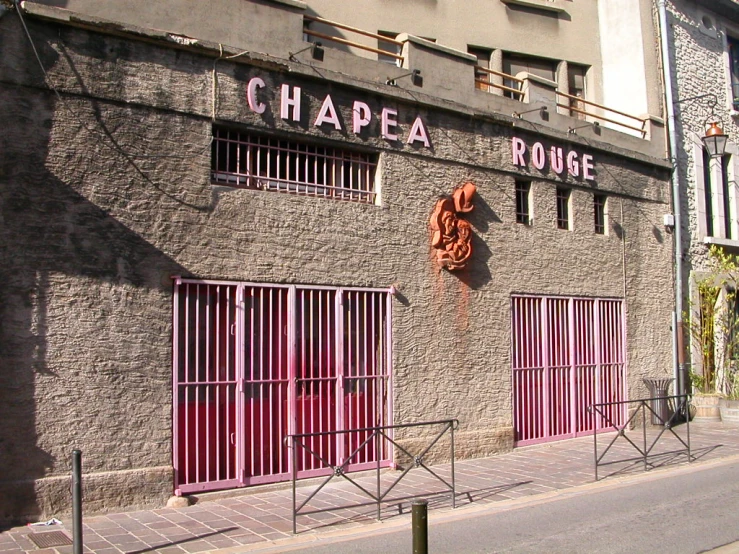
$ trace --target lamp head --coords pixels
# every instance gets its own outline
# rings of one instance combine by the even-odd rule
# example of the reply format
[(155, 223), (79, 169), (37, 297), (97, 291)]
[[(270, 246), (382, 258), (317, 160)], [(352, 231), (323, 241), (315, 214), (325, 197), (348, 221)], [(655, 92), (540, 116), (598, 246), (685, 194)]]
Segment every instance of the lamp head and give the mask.
[(702, 140), (706, 149), (711, 157), (720, 157), (724, 155), (728, 136), (723, 131), (717, 122), (712, 122), (707, 130), (705, 135)]

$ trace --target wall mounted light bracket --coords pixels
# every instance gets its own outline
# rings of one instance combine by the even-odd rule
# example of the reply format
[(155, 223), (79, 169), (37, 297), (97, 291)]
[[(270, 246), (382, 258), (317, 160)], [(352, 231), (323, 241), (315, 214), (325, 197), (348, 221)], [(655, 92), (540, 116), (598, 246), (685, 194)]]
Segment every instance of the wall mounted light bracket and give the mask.
[(542, 107), (520, 112), (513, 112), (511, 116), (518, 119), (522, 119), (522, 115), (535, 112), (539, 112), (542, 120), (548, 120), (549, 112), (548, 114), (548, 109), (546, 106), (542, 106)]
[(706, 93), (678, 100), (672, 102), (676, 106), (683, 103), (696, 101), (704, 99), (708, 99), (708, 104), (712, 114), (705, 120), (704, 124), (708, 126), (704, 135), (701, 139), (708, 154), (713, 158), (722, 157), (725, 153), (728, 137), (718, 123), (720, 119), (715, 114), (715, 109), (718, 103), (717, 96), (713, 93)]
[(410, 72), (393, 78), (388, 77), (385, 84), (392, 86), (397, 86), (397, 80), (403, 78), (410, 76), (412, 84), (419, 87), (423, 87), (423, 78), (419, 69), (415, 69)]
[(293, 53), (289, 53), (289, 60), (298, 62), (299, 61), (296, 57), (297, 55), (310, 50), (312, 58), (318, 61), (323, 61), (324, 57), (324, 50), (320, 41), (316, 41), (318, 42), (311, 43), (311, 45), (298, 51)]
[(575, 127), (568, 127), (568, 134), (577, 134), (577, 130), (584, 128), (592, 127), (593, 132), (596, 134), (600, 134), (600, 123), (596, 121), (582, 125)]

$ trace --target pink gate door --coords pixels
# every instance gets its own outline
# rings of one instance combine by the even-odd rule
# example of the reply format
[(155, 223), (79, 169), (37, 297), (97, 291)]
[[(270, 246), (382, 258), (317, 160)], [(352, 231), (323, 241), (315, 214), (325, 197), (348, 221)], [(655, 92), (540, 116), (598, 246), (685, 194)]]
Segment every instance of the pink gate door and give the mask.
[(174, 361), (174, 422), (173, 445), (176, 492), (189, 492), (237, 486), (241, 483), (236, 450), (238, 394), (236, 334), (232, 332), (237, 322), (237, 287), (232, 284), (212, 283), (178, 282), (175, 287), (173, 355)]
[[(295, 382), (297, 386), (294, 402), (295, 425), (293, 433), (298, 434), (335, 431), (338, 425), (337, 396), (339, 361), (337, 357), (338, 347), (336, 334), (337, 308), (337, 291), (329, 289), (297, 289), (296, 294), (296, 323)], [(298, 477), (307, 477), (324, 473), (326, 468), (336, 464), (338, 447), (336, 435), (322, 435), (304, 439), (306, 448), (299, 448), (296, 454)]]
[[(389, 316), (390, 298), (386, 290), (356, 289), (325, 290), (298, 288), (297, 293), (297, 326), (295, 424), (295, 434), (357, 429), (390, 424), (389, 389), (390, 367)], [(377, 466), (378, 458), (382, 466), (390, 465), (389, 450), (384, 442), (378, 447), (367, 430), (312, 437), (303, 441), (313, 454), (302, 448), (297, 451), (298, 478), (323, 475), (331, 471), (330, 466), (345, 463), (349, 471)]]
[[(291, 479), (291, 458), (285, 438), (291, 433), (295, 434), (357, 429), (390, 423), (390, 295), (387, 290), (259, 285), (178, 279), (175, 284), (174, 321), (174, 384), (173, 445), (176, 494), (219, 489)], [(383, 445), (378, 453), (373, 441), (354, 452), (366, 440), (367, 432), (315, 436), (305, 442), (315, 455), (303, 449), (297, 453), (298, 477), (327, 474), (334, 465), (347, 461), (349, 470), (377, 465), (389, 466), (391, 452)]]
[[(590, 404), (625, 400), (625, 354), (623, 304), (621, 300), (523, 296), (513, 295), (512, 300), (512, 343), (514, 426), (516, 444), (522, 445), (576, 436), (607, 427), (610, 423), (603, 418), (596, 419), (587, 411)], [(618, 424), (623, 421), (624, 407), (612, 407), (608, 413), (610, 422)]]
[[(390, 424), (389, 387), (390, 344), (388, 323), (390, 306), (389, 297), (385, 292), (362, 290), (343, 290), (341, 315), (343, 331), (341, 396), (343, 403), (341, 414), (343, 429), (359, 429)], [(343, 444), (339, 445), (342, 456), (341, 462), (348, 461), (348, 469), (357, 470), (375, 467), (379, 458), (383, 466), (389, 465), (390, 455), (386, 441), (374, 441), (369, 431), (358, 431), (342, 435)]]
[(243, 286), (241, 302), (243, 326), (236, 329), (243, 342), (238, 350), (244, 354), (239, 361), (240, 390), (243, 403), (240, 407), (240, 421), (242, 425), (239, 435), (241, 475), (243, 484), (248, 485), (272, 482), (285, 478), (289, 473), (289, 456), (283, 437), (287, 434), (290, 409), (289, 399), (291, 395), (290, 373), (290, 291), (288, 287)]

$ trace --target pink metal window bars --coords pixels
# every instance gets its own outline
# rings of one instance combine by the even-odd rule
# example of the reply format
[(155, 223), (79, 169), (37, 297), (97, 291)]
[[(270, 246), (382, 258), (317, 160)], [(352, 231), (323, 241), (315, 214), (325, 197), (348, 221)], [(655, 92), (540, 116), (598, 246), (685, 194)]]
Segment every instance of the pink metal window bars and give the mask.
[[(521, 445), (577, 436), (603, 428), (607, 425), (603, 417), (588, 413), (588, 406), (595, 403), (613, 402), (626, 400), (625, 325), (622, 300), (524, 296), (513, 295), (512, 300), (512, 346), (514, 421), (515, 442)], [(609, 407), (608, 417), (617, 425), (624, 420), (623, 406)]]
[(295, 194), (335, 198), (366, 203), (376, 203), (375, 185), (376, 155), (311, 144), (273, 137), (261, 136), (227, 129), (213, 128), (211, 183), (242, 188), (250, 188), (286, 192)]
[[(292, 433), (308, 433), (352, 429), (391, 424), (390, 404), (390, 295), (388, 290), (281, 286), (176, 279), (175, 286), (174, 319), (174, 449), (175, 489), (180, 493), (236, 487), (291, 479), (290, 457), (285, 437)], [(299, 478), (325, 474), (364, 441), (363, 431), (314, 437), (310, 447), (321, 459), (301, 454), (296, 461)], [(384, 445), (378, 453), (370, 442), (349, 462), (349, 471), (389, 463), (390, 453)]]

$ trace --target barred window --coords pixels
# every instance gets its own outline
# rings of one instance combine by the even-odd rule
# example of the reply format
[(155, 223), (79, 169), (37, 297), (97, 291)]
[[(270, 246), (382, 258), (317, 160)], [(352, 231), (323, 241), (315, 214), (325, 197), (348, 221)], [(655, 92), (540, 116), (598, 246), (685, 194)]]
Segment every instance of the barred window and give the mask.
[(377, 155), (357, 152), (331, 147), (219, 128), (215, 128), (212, 146), (211, 183), (236, 187), (278, 191), (304, 195), (330, 197), (357, 202), (376, 203), (375, 178)]

